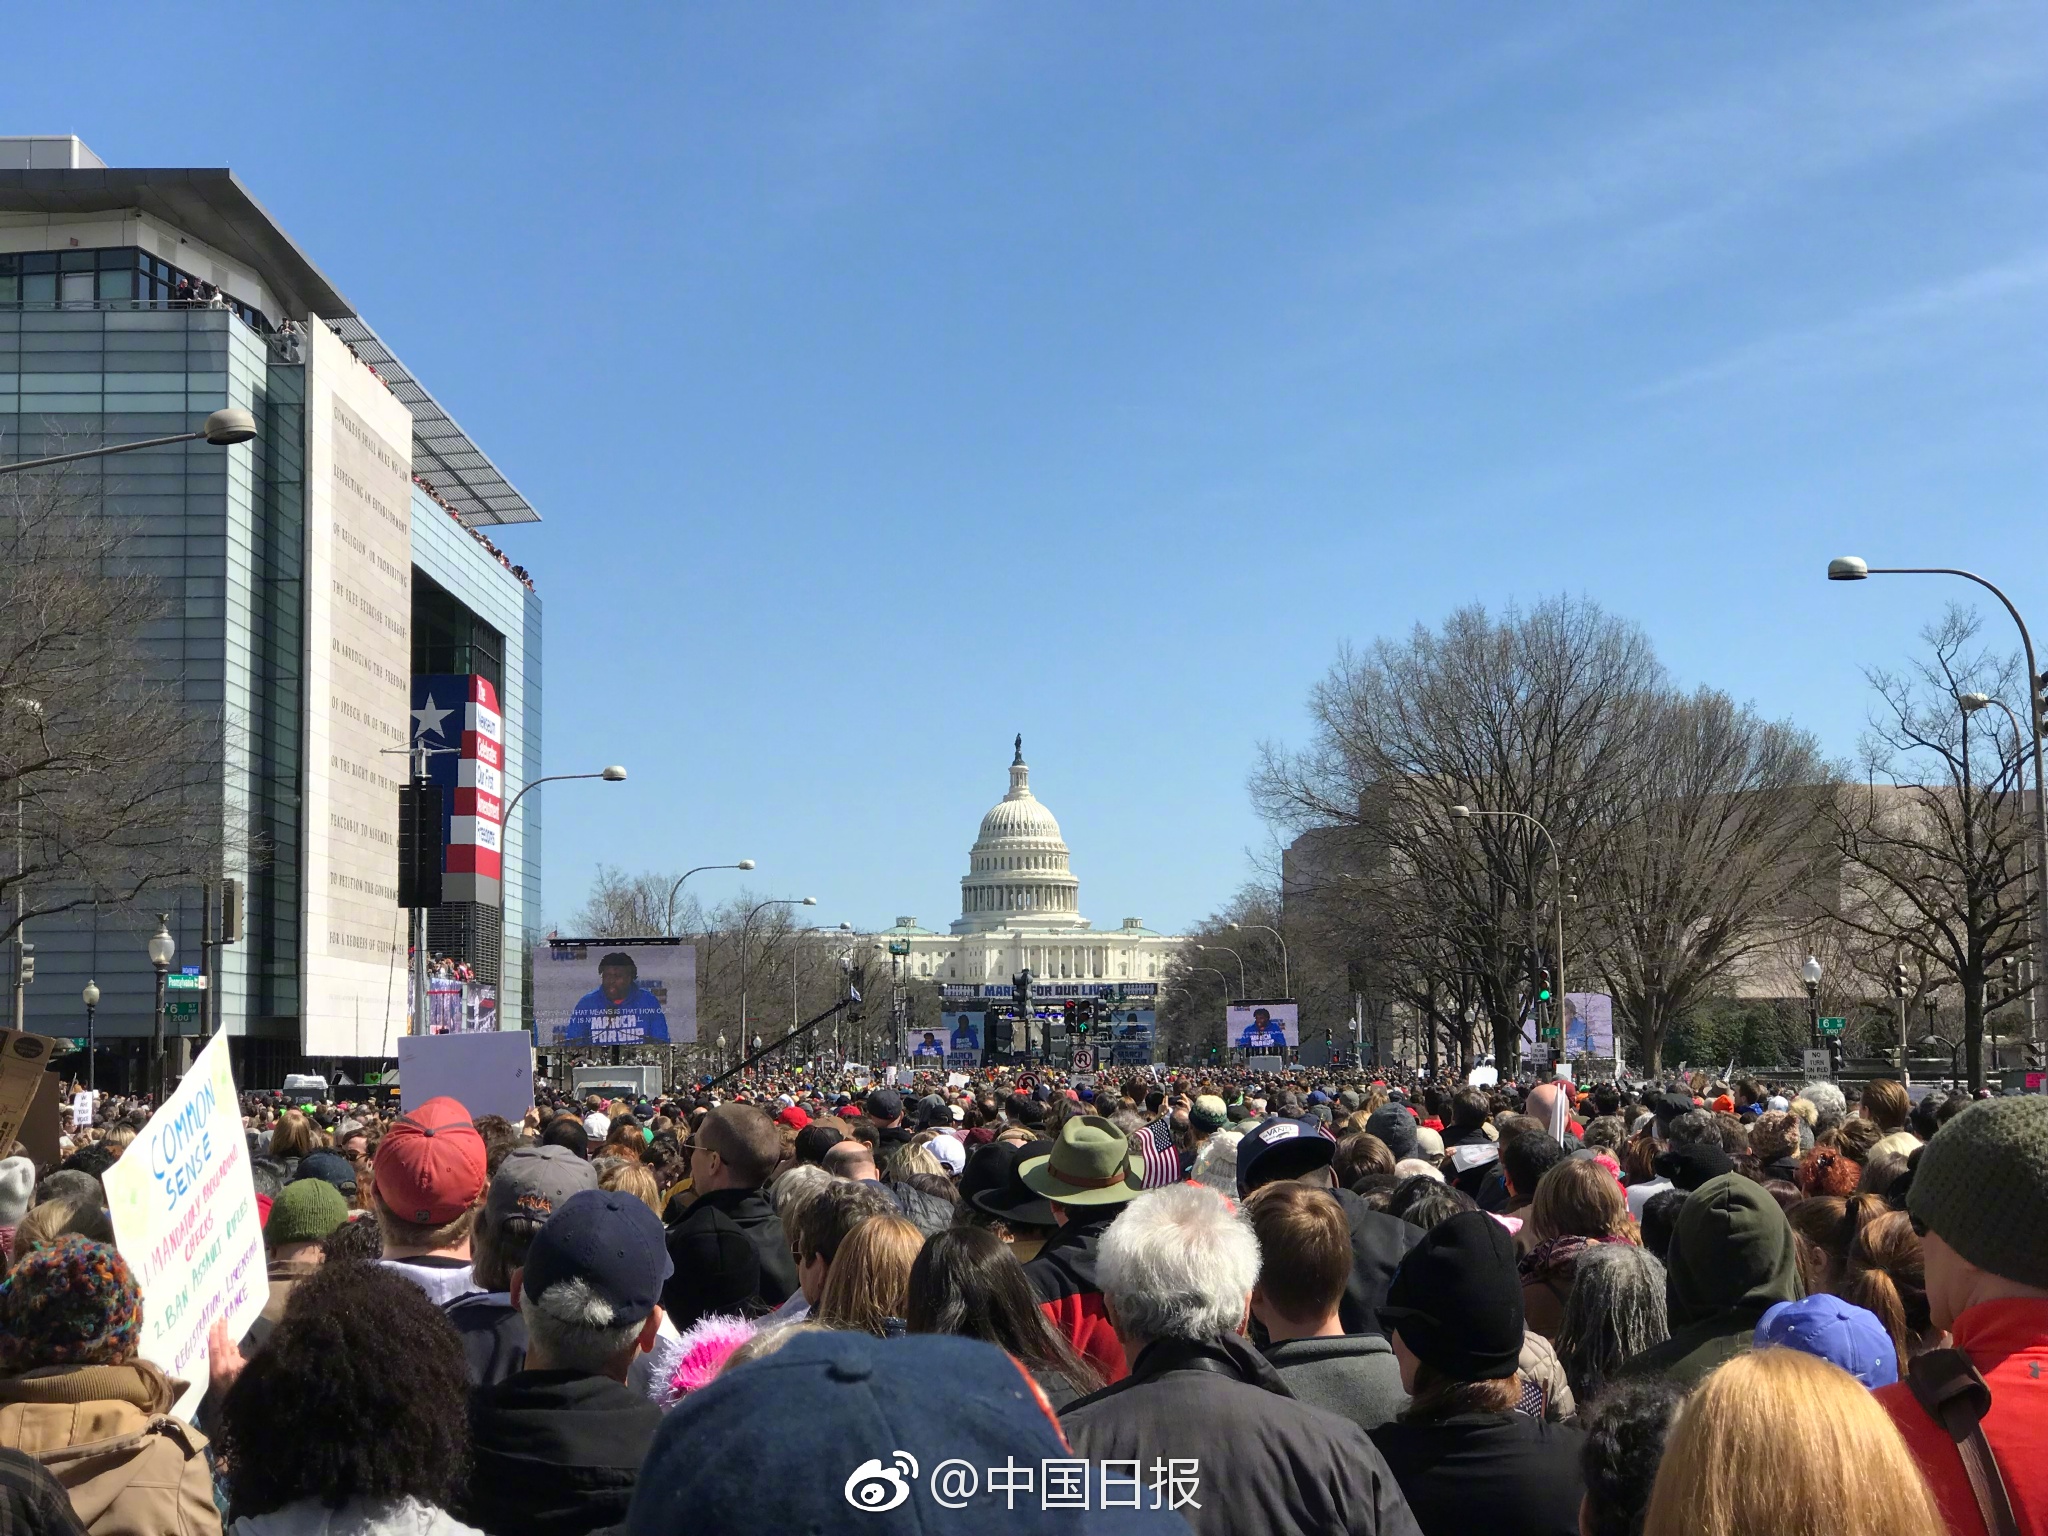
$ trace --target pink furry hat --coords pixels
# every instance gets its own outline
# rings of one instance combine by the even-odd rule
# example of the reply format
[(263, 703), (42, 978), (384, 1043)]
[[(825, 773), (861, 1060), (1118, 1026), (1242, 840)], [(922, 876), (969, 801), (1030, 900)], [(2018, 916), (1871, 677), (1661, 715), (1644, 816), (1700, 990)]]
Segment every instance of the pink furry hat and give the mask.
[(681, 1335), (681, 1354), (668, 1384), (672, 1398), (678, 1399), (709, 1384), (719, 1373), (730, 1356), (754, 1335), (754, 1325), (737, 1316), (713, 1314), (702, 1318)]

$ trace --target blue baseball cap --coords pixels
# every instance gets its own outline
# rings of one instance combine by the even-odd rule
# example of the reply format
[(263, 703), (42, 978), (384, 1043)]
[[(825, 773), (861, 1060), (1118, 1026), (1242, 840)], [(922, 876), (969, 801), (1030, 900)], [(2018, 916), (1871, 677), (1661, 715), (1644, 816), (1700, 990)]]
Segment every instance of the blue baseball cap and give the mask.
[(1759, 1348), (1774, 1346), (1793, 1348), (1831, 1362), (1873, 1389), (1895, 1384), (1899, 1378), (1896, 1349), (1893, 1340), (1875, 1313), (1825, 1293), (1773, 1305), (1764, 1313), (1756, 1329), (1753, 1343)]
[(640, 1198), (621, 1192), (587, 1188), (561, 1203), (532, 1239), (521, 1279), (522, 1292), (539, 1300), (553, 1285), (579, 1279), (613, 1307), (615, 1327), (646, 1318), (658, 1303), (663, 1285), (673, 1272), (661, 1221)]

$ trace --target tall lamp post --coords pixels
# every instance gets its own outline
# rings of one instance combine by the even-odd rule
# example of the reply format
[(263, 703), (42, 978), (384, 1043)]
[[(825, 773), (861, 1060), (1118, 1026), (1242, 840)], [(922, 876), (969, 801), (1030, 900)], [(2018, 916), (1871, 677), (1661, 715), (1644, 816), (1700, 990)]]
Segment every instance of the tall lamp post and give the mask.
[(210, 413), (201, 429), (197, 431), (86, 450), (0, 465), (0, 475), (145, 449), (203, 440), (214, 446), (230, 446), (252, 440), (258, 435), (254, 419), (246, 410), (231, 407)]
[(157, 932), (146, 943), (146, 953), (155, 973), (155, 1002), (152, 1025), (151, 1086), (155, 1106), (161, 1108), (164, 1101), (165, 1053), (165, 1012), (167, 977), (176, 952), (176, 944), (168, 929), (168, 913), (159, 914)]
[(1810, 1047), (1819, 1048), (1821, 1043), (1819, 1028), (1818, 991), (1823, 972), (1822, 965), (1814, 955), (1809, 954), (1801, 968), (1801, 975), (1809, 1000)]
[(1268, 925), (1231, 923), (1228, 929), (1232, 932), (1239, 932), (1247, 929), (1268, 932), (1274, 936), (1279, 945), (1283, 963), (1283, 991), (1286, 996), (1292, 998), (1291, 977), (1288, 950), (1285, 940), (1277, 928)]
[(88, 1090), (96, 1090), (96, 1046), (95, 1023), (96, 1009), (100, 1000), (100, 992), (95, 981), (89, 980), (81, 994), (86, 1013), (86, 1036), (88, 1060)]
[(674, 905), (679, 891), (690, 876), (707, 870), (724, 869), (751, 871), (757, 866), (750, 857), (731, 864), (719, 864), (694, 867), (688, 870), (672, 885), (665, 907), (664, 935), (674, 937)]
[[(1542, 835), (1549, 849), (1553, 870), (1555, 894), (1554, 909), (1556, 964), (1556, 994), (1559, 1000), (1560, 1016), (1566, 991), (1563, 916), (1565, 893), (1557, 844), (1549, 829), (1533, 815), (1519, 811), (1495, 811), (1481, 810), (1460, 804), (1449, 807), (1449, 814), (1455, 820), (1482, 818), (1512, 819), (1526, 821)], [(1560, 1039), (1560, 1045), (1568, 1044)]]
[(1193, 946), (1200, 952), (1218, 952), (1230, 955), (1237, 963), (1240, 974), (1240, 986), (1239, 993), (1240, 999), (1246, 999), (1250, 997), (1243, 960), (1235, 950), (1222, 946), (1210, 946), (1197, 943)]
[[(2030, 745), (2034, 775), (2036, 866), (2041, 872), (2032, 979), (2037, 999), (2044, 980), (2044, 966), (2048, 966), (2048, 773), (2044, 773), (2043, 731), (2048, 728), (2048, 709), (2044, 709), (2043, 685), (2029, 631), (2016, 606), (1999, 587), (1977, 573), (1957, 568), (1876, 568), (1857, 556), (1842, 556), (1829, 561), (1827, 576), (1830, 581), (1860, 581), (1874, 575), (1941, 575), (1972, 581), (1992, 593), (2005, 608), (2020, 634), (2025, 660), (2031, 724)], [(2038, 1022), (2048, 1011), (2037, 1003), (2032, 1018)], [(1973, 1089), (1981, 1080), (1981, 1054), (1979, 1077), (1972, 1082)]]
[(758, 913), (768, 907), (778, 905), (815, 907), (818, 903), (814, 895), (801, 898), (771, 899), (761, 902), (751, 909), (743, 923), (740, 947), (740, 965), (742, 989), (741, 1041), (744, 1045), (748, 1023), (748, 1000), (747, 943), (752, 922)]

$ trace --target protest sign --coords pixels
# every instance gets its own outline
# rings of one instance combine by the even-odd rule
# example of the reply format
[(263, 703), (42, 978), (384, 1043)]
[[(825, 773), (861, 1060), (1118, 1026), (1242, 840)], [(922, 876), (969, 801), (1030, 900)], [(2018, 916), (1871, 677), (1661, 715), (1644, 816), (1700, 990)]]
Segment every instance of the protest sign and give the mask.
[(464, 1106), (473, 1119), (490, 1113), (502, 1116), (516, 1126), (534, 1104), (532, 1037), (522, 1030), (490, 1033), (404, 1036), (398, 1041), (401, 1106), (408, 1113), (435, 1097), (452, 1097)]
[(22, 1123), (42, 1081), (45, 1068), (55, 1043), (52, 1037), (0, 1029), (0, 1149), (11, 1148), (20, 1135)]
[(141, 1290), (143, 1323), (140, 1354), (187, 1386), (171, 1410), (189, 1420), (208, 1384), (207, 1335), (213, 1321), (224, 1321), (230, 1339), (243, 1338), (268, 1299), (265, 1256), (247, 1146), (225, 1033), (210, 1041), (171, 1097), (138, 1133), (132, 1145), (103, 1176), (115, 1236)]
[(63, 1155), (62, 1141), (64, 1116), (62, 1084), (57, 1075), (45, 1071), (23, 1119), (19, 1132), (20, 1154), (35, 1163), (39, 1173), (55, 1169)]
[(948, 1073), (947, 1080), (947, 1087), (956, 1089), (965, 1086), (970, 1080), (966, 1073), (957, 1071)]
[(95, 1106), (95, 1092), (88, 1090), (79, 1090), (73, 1097), (71, 1108), (71, 1127), (74, 1131), (90, 1127), (93, 1121)]

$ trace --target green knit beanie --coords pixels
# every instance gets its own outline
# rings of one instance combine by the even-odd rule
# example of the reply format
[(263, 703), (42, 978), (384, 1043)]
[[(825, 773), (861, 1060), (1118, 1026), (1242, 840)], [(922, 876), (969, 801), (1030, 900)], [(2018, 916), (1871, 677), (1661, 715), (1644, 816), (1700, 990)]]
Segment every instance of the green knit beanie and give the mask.
[(1909, 1212), (1971, 1264), (2006, 1279), (2037, 1287), (2048, 1286), (2048, 1097), (2029, 1095), (1988, 1100), (1973, 1105), (1942, 1126), (1921, 1154), (1908, 1195)]
[(265, 1243), (273, 1249), (290, 1244), (321, 1241), (349, 1219), (349, 1208), (346, 1199), (334, 1185), (317, 1177), (298, 1180), (287, 1186), (275, 1199), (264, 1227)]

